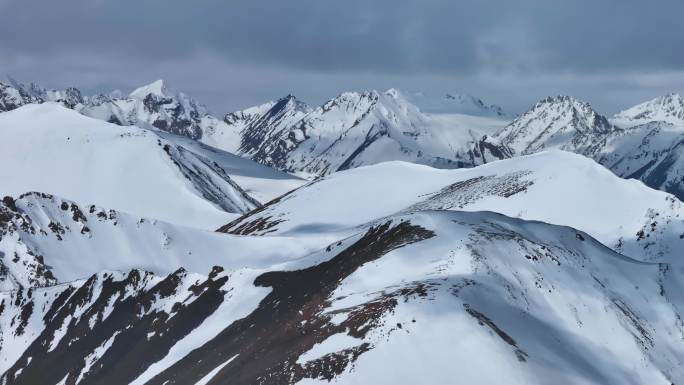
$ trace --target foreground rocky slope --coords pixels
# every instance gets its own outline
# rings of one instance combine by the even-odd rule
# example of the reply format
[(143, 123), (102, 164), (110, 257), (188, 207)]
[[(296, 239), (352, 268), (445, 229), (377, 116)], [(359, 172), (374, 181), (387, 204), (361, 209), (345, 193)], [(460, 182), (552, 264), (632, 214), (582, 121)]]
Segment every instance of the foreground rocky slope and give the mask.
[[(455, 374), (471, 383), (495, 383), (505, 377), (508, 384), (545, 383), (550, 377), (567, 384), (617, 383), (634, 384), (680, 382), (684, 377), (678, 358), (683, 352), (678, 340), (683, 337), (679, 311), (682, 304), (676, 295), (680, 280), (675, 266), (641, 263), (612, 252), (586, 234), (569, 228), (508, 218), (496, 213), (424, 212), (390, 217), (363, 226), (357, 233), (301, 260), (268, 269), (224, 271), (216, 267), (207, 275), (190, 274), (181, 270), (162, 278), (137, 270), (126, 273), (102, 273), (66, 285), (4, 293), (3, 329), (4, 381), (9, 384), (59, 383), (64, 384), (154, 384), (223, 383), (250, 384), (319, 383), (334, 379), (342, 383), (450, 382)], [(385, 368), (391, 363), (399, 369), (389, 374)], [(496, 373), (484, 369), (496, 365)]]

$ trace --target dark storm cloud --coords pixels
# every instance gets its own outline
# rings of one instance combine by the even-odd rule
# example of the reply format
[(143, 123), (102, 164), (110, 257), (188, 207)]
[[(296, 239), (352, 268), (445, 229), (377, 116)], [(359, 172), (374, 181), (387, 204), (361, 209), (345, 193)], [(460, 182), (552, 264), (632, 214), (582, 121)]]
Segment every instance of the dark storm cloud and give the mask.
[[(680, 72), (684, 70), (684, 0), (633, 1), (475, 0), (451, 1), (425, 0), (267, 0), (113, 0), (0, 0), (0, 71), (45, 82), (127, 87), (158, 77), (170, 78), (177, 87), (232, 104), (248, 103), (259, 97), (271, 98), (286, 88), (302, 91), (307, 97), (318, 98), (345, 89), (408, 85), (436, 89), (451, 81), (451, 88), (467, 88), (471, 93), (497, 96), (517, 108), (543, 95), (531, 95), (523, 101), (515, 99), (516, 91), (503, 88), (526, 86), (539, 92), (560, 93), (586, 83), (588, 96), (608, 100), (624, 82), (646, 76), (673, 74), (673, 88), (682, 87)], [(637, 89), (649, 89), (648, 85), (627, 84), (625, 92), (638, 94)], [(612, 109), (622, 101), (605, 102)], [(596, 89), (602, 85), (611, 89)]]

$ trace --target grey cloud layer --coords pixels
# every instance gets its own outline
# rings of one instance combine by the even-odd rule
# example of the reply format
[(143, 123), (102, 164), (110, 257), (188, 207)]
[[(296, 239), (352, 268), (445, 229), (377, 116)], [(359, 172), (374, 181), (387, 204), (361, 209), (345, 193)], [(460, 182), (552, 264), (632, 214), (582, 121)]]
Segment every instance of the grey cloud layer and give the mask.
[[(58, 83), (72, 79), (79, 72), (103, 77), (100, 83), (118, 83), (125, 87), (138, 78), (170, 77), (184, 83), (184, 71), (193, 70), (203, 73), (205, 79), (223, 77), (228, 80), (238, 72), (250, 72), (257, 78), (261, 67), (266, 77), (278, 72), (271, 86), (275, 91), (296, 78), (307, 79), (327, 74), (343, 84), (348, 77), (350, 85), (357, 86), (358, 77), (392, 80), (412, 84), (431, 77), (445, 77), (474, 88), (473, 77), (488, 73), (494, 77), (517, 73), (521, 79), (558, 75), (594, 76), (598, 74), (678, 72), (684, 70), (684, 0), (633, 1), (487, 0), (440, 1), (436, 0), (248, 0), (157, 0), (151, 1), (129, 0), (110, 1), (102, 0), (0, 0), (0, 72), (15, 72)], [(250, 93), (254, 90), (236, 89), (234, 95), (223, 95), (224, 100), (239, 100), (237, 93)], [(333, 91), (330, 87), (319, 85), (308, 93), (314, 95)], [(200, 63), (209, 56), (213, 64), (205, 68), (186, 68)], [(61, 62), (63, 67), (39, 69), (50, 62)], [(559, 93), (567, 86), (559, 83)], [(246, 79), (233, 79), (239, 85)]]

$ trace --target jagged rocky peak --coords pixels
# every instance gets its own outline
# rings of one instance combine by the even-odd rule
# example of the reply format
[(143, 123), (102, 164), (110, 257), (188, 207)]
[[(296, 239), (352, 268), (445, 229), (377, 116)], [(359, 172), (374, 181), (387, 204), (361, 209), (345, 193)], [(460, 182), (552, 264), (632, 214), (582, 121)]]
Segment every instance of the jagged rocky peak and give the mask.
[(242, 110), (236, 111), (226, 114), (223, 121), (229, 125), (245, 125), (252, 121), (256, 120), (269, 110), (274, 106), (276, 102), (270, 101), (259, 105), (247, 108)]
[(80, 90), (74, 87), (69, 87), (64, 90), (49, 90), (45, 91), (44, 95), (45, 95), (44, 99), (47, 101), (51, 101), (58, 102), (68, 108), (72, 109), (76, 109), (87, 102)]
[(0, 82), (0, 112), (9, 111), (30, 103), (41, 102), (43, 101), (25, 93), (22, 89), (18, 89), (10, 84), (7, 84)]
[[(175, 108), (179, 105), (187, 113), (194, 115), (193, 117), (199, 117), (207, 114), (206, 108), (191, 97), (181, 92), (177, 92), (167, 87), (167, 83), (162, 78), (147, 85), (138, 88), (129, 94), (129, 98), (144, 101), (154, 100), (158, 104), (164, 104), (169, 105)], [(146, 106), (147, 107), (154, 109), (154, 106)]]
[(48, 90), (34, 83), (26, 85), (19, 82), (9, 77), (9, 81), (7, 84), (0, 82), (0, 112), (13, 110), (27, 104), (31, 104), (47, 102), (58, 102), (68, 108), (74, 108), (85, 103), (85, 99), (78, 88), (70, 87), (64, 90)]
[(288, 94), (288, 95), (280, 99), (276, 104), (280, 104), (284, 106), (288, 107), (288, 109), (294, 109), (302, 111), (310, 111), (311, 109), (306, 103), (298, 99), (292, 94)]
[(129, 94), (129, 97), (136, 99), (145, 99), (149, 95), (162, 96), (166, 96), (170, 93), (166, 87), (164, 79), (159, 79), (151, 83), (138, 88)]
[(180, 92), (176, 92), (167, 87), (167, 83), (161, 79), (136, 89), (126, 97), (121, 97), (116, 93), (99, 96), (87, 107), (79, 111), (86, 115), (100, 118), (104, 116), (104, 120), (123, 125), (136, 125), (148, 128), (152, 128), (200, 140), (206, 130), (212, 128), (218, 121), (210, 117), (205, 107), (190, 97)]
[(574, 122), (583, 122), (590, 123), (590, 126), (594, 126), (593, 123), (599, 123), (594, 127), (599, 130), (611, 127), (606, 118), (596, 112), (588, 102), (582, 101), (572, 96), (564, 95), (557, 96), (550, 96), (543, 99), (536, 103), (533, 107), (527, 114), (536, 114), (540, 116), (560, 117), (571, 116)]
[(259, 118), (267, 120), (273, 120), (288, 115), (298, 115), (300, 118), (313, 110), (305, 103), (297, 99), (294, 95), (288, 94), (288, 95), (280, 99), (271, 105), (269, 109), (264, 112)]
[(562, 95), (544, 98), (535, 104), (532, 109), (519, 118), (512, 122), (510, 126), (514, 126), (520, 123), (526, 123), (533, 119), (537, 119), (546, 124), (555, 126), (560, 129), (569, 129), (582, 132), (606, 133), (614, 130), (615, 128), (604, 116), (597, 113), (589, 103), (580, 100), (572, 96)]
[[(507, 157), (528, 154), (553, 148), (585, 154), (605, 140), (606, 136), (619, 130), (603, 116), (594, 111), (590, 104), (579, 100), (571, 96), (560, 95), (545, 98), (536, 103), (532, 108), (517, 118), (487, 141), (486, 146), (495, 158)], [(482, 149), (474, 151), (476, 159)], [(482, 142), (479, 147), (483, 147)]]
[(326, 102), (320, 109), (323, 112), (327, 112), (333, 110), (340, 110), (349, 111), (350, 109), (355, 110), (360, 108), (365, 109), (373, 105), (378, 101), (380, 94), (375, 89), (370, 91), (358, 92), (343, 92), (336, 97)]
[(614, 118), (617, 124), (627, 126), (631, 126), (645, 123), (653, 121), (663, 121), (680, 126), (684, 125), (684, 99), (679, 93), (670, 93), (637, 105), (616, 114)]
[(296, 114), (306, 114), (312, 111), (312, 108), (302, 101), (298, 99), (291, 93), (286, 96), (281, 98), (276, 101), (271, 101), (242, 110), (226, 114), (224, 118), (224, 122), (231, 126), (237, 127), (243, 129), (263, 119), (268, 119), (276, 116), (280, 116), (287, 113)]
[[(317, 110), (314, 114), (326, 115), (326, 119), (331, 119), (339, 114), (340, 120), (355, 122), (359, 119), (366, 118), (370, 113), (374, 111), (385, 117), (396, 120), (398, 115), (422, 115), (417, 107), (411, 103), (403, 92), (394, 88), (392, 88), (384, 92), (375, 90), (371, 90), (360, 92), (345, 92), (330, 100)], [(331, 121), (328, 123), (335, 123)]]

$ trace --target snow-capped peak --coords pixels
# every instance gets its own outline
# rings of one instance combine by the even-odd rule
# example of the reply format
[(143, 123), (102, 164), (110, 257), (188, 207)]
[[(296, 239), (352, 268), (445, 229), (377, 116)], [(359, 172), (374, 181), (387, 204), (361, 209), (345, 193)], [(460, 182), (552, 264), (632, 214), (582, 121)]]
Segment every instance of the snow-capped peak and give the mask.
[(516, 119), (501, 131), (495, 135), (496, 140), (507, 149), (510, 154), (529, 154), (551, 148), (557, 148), (580, 153), (602, 139), (606, 135), (618, 129), (603, 116), (595, 112), (590, 104), (579, 100), (571, 96), (560, 95), (545, 98), (536, 103), (531, 109)]
[(166, 87), (163, 79), (159, 79), (147, 85), (140, 87), (136, 89), (130, 93), (129, 97), (135, 99), (143, 99), (147, 96), (151, 94), (157, 96), (164, 96), (168, 95), (168, 91)]
[(274, 104), (272, 108), (275, 109), (275, 108), (287, 110), (293, 110), (307, 113), (311, 111), (311, 107), (310, 107), (305, 103), (298, 99), (292, 94), (288, 94), (288, 95), (280, 99)]
[(628, 127), (653, 121), (664, 121), (675, 125), (684, 126), (684, 99), (679, 93), (669, 93), (669, 94), (658, 97), (646, 102), (642, 103), (620, 112), (614, 116), (616, 124), (622, 125)]
[(487, 104), (481, 99), (468, 94), (448, 93), (438, 96), (429, 95), (422, 92), (400, 92), (408, 101), (416, 105), (422, 111), (427, 113), (450, 114), (462, 114), (476, 116), (503, 118), (509, 117), (509, 115), (503, 111), (501, 107), (495, 104)]

